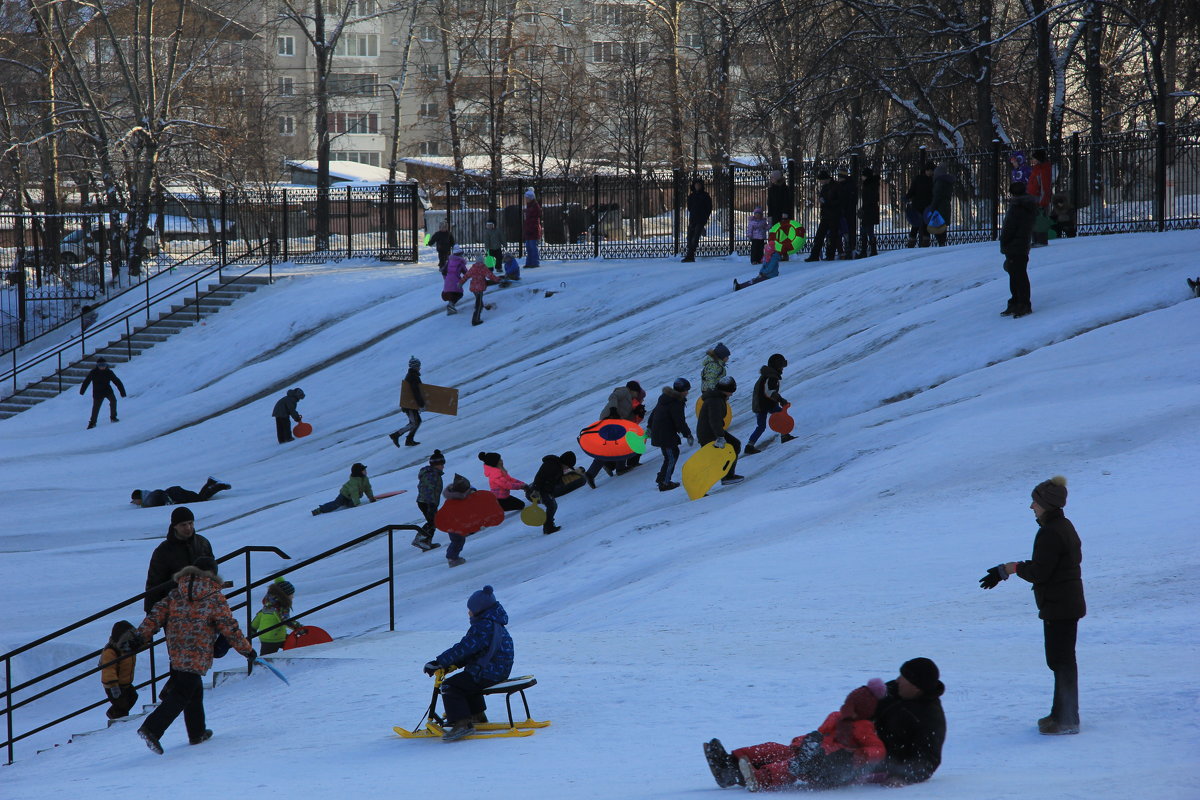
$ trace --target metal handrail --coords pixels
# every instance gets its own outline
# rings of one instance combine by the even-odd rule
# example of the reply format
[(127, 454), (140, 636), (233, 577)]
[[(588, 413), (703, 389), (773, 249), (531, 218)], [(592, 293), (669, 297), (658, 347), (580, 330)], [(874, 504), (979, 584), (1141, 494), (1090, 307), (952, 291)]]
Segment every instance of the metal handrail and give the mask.
[[(97, 657), (104, 652), (101, 648), (47, 671), (16, 686), (12, 686), (12, 661), (14, 657), (78, 629), (129, 605), (142, 600), (160, 585), (14, 649), (0, 656), (5, 666), (5, 686), (0, 698), (3, 702), (0, 715), (5, 717), (7, 726), (7, 740), (0, 744), (7, 749), (8, 764), (13, 762), (15, 743), (75, 717), (104, 705), (106, 701), (95, 702), (19, 734), (14, 733), (14, 711), (98, 673), (120, 659), (98, 665), (62, 681), (29, 697), (14, 702), (14, 694)], [(295, 621), (383, 585), (388, 585), (389, 630), (395, 631), (395, 606), (394, 533), (398, 531), (421, 531), (421, 526), (405, 524), (384, 526), (331, 548), (256, 581), (251, 580), (250, 554), (256, 552), (274, 553), (281, 558), (290, 560), (290, 556), (274, 546), (245, 546), (220, 557), (216, 562), (221, 563), (245, 556), (245, 585), (225, 596), (232, 599), (244, 594), (246, 600), (231, 604), (231, 612), (245, 608), (247, 638), (260, 637), (263, 632), (277, 628), (284, 622), (250, 635), (252, 590), (283, 576), (381, 536), (387, 536), (388, 560), (387, 576), (375, 580), (291, 617), (289, 621)], [(157, 700), (157, 684), (168, 675), (158, 673), (154, 655), (156, 646), (166, 641), (164, 637), (148, 643), (150, 670), (150, 679), (134, 686), (135, 690), (150, 686), (152, 703)]]
[[(230, 268), (238, 261), (251, 258), (255, 253), (264, 249), (265, 244), (259, 244), (234, 259), (223, 261), (191, 277), (183, 279), (151, 295), (149, 289), (149, 281), (143, 282), (146, 288), (146, 298), (127, 310), (75, 336), (55, 347), (18, 365), (16, 361), (16, 350), (12, 351), (13, 366), (5, 373), (0, 374), (0, 383), (12, 380), (14, 396), (19, 390), (17, 376), (57, 356), (59, 363), (55, 373), (62, 377), (62, 353), (75, 347), (81, 348), (81, 358), (87, 357), (86, 340), (111, 329), (121, 324), (125, 325), (125, 340), (132, 334), (128, 320), (144, 312), (147, 317), (147, 327), (151, 326), (150, 313), (153, 306), (185, 291), (189, 287), (195, 287), (194, 295), (197, 315), (199, 315), (199, 300), (214, 293), (216, 289), (201, 293), (198, 289), (198, 284), (216, 274), (221, 277), (222, 271)], [(265, 266), (273, 268), (273, 261), (269, 256), (230, 281), (235, 282)], [(268, 276), (273, 280), (273, 272)]]

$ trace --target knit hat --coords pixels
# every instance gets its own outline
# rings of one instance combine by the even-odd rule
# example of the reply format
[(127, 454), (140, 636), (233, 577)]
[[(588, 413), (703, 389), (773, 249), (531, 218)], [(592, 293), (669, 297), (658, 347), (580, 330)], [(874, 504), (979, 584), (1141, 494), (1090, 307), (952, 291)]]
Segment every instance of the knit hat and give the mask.
[(905, 662), (900, 669), (900, 675), (922, 691), (924, 695), (932, 697), (940, 697), (944, 691), (944, 686), (939, 679), (940, 674), (937, 666), (930, 658), (918, 657)]
[(689, 391), (691, 387), (690, 382), (685, 378), (679, 377), (674, 382), (672, 386), (673, 390), (680, 393)]
[(867, 685), (861, 686), (849, 693), (841, 709), (841, 714), (845, 717), (861, 720), (871, 718), (875, 713), (878, 701), (886, 694), (886, 685), (878, 678), (873, 678)]
[(99, 357), (95, 362), (97, 366), (103, 366), (107, 365), (107, 360), (103, 357)]
[(755, 206), (752, 213), (759, 214), (763, 212), (763, 210), (761, 206)]
[(719, 379), (716, 384), (716, 389), (723, 392), (733, 393), (736, 392), (737, 387), (735, 379), (731, 376), (727, 375)]
[(570, 468), (574, 468), (577, 462), (577, 457), (573, 451), (567, 451), (559, 456), (559, 460), (563, 466)]
[(281, 576), (275, 578), (270, 588), (280, 591), (289, 596), (295, 594), (295, 589), (293, 584)]
[(367, 468), (365, 464), (359, 463), (352, 464), (351, 473), (351, 477), (361, 477), (365, 476)]
[(770, 356), (767, 362), (767, 366), (777, 371), (780, 371), (786, 367), (787, 367), (788, 363), (786, 359), (782, 354), (777, 353)]
[(435, 450), (429, 459), (429, 464), (433, 465), (446, 463), (446, 459), (440, 450)]
[(193, 562), (192, 566), (202, 571), (216, 575), (218, 571), (218, 564), (212, 556), (198, 556)]
[(178, 506), (172, 510), (170, 525), (173, 526), (181, 522), (194, 521), (195, 518), (193, 513), (188, 507), (182, 506)]
[(497, 604), (493, 589), (490, 585), (485, 585), (482, 590), (474, 592), (469, 598), (467, 604), (468, 608), (473, 614), (477, 615)]
[(729, 359), (730, 351), (723, 343), (719, 342), (712, 348), (712, 354), (720, 359)]
[(408, 364), (409, 369), (419, 370), (421, 366), (421, 362), (415, 355), (410, 357)]
[(1067, 498), (1067, 479), (1060, 474), (1038, 484), (1032, 491), (1032, 499), (1040, 506), (1045, 509), (1060, 509), (1066, 506)]
[(462, 250), (461, 246), (456, 244), (452, 247), (451, 252), (453, 254), (461, 254)]
[(524, 196), (529, 199), (535, 198), (535, 190), (531, 187), (525, 191)]
[(493, 467), (497, 467), (501, 459), (500, 454), (493, 452), (480, 452), (478, 455), (479, 460), (483, 462), (486, 466)]

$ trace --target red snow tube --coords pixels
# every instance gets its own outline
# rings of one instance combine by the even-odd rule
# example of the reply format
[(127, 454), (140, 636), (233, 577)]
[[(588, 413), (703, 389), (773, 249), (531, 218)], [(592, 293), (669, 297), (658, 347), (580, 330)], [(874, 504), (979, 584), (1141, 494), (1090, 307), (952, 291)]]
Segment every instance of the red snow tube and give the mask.
[(578, 436), (578, 443), (584, 452), (600, 460), (623, 460), (645, 451), (645, 430), (635, 422), (619, 419), (599, 420), (583, 429)]

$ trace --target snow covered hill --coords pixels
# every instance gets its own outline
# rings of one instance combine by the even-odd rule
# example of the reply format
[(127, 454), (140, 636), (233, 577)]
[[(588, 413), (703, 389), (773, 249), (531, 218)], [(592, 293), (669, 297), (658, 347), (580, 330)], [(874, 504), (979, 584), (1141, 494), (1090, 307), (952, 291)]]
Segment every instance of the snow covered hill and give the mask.
[[(851, 688), (923, 654), (942, 666), (949, 731), (942, 767), (930, 782), (896, 795), (926, 798), (1195, 798), (1199, 773), (1196, 490), (1200, 466), (1200, 310), (1183, 281), (1198, 274), (1199, 232), (1061, 240), (1032, 254), (1033, 316), (1001, 318), (1008, 285), (994, 244), (902, 251), (854, 262), (784, 264), (781, 278), (732, 294), (730, 279), (754, 274), (743, 259), (548, 263), (496, 297), (482, 327), (442, 313), (436, 267), (354, 263), (287, 270), (277, 284), (116, 370), (129, 391), (116, 424), (85, 431), (89, 401), (69, 393), (0, 424), (0, 606), (7, 610), (0, 646), (5, 651), (141, 590), (150, 551), (165, 532), (170, 508), (138, 509), (126, 503), (132, 488), (197, 487), (211, 474), (235, 487), (192, 510), (219, 554), (247, 544), (278, 546), (299, 560), (387, 523), (416, 522), (415, 475), (435, 446), (448, 455), (447, 468), (485, 486), (478, 451), (499, 451), (515, 477), (530, 480), (543, 454), (569, 449), (614, 387), (636, 377), (654, 398), (678, 375), (697, 383), (703, 350), (722, 340), (732, 352), (734, 431), (744, 441), (753, 424), (749, 393), (759, 366), (775, 351), (789, 359), (783, 382), (800, 437), (740, 462), (747, 481), (698, 501), (655, 490), (656, 451), (637, 470), (562, 499), (555, 536), (512, 520), (468, 539), (465, 566), (447, 570), (443, 552), (398, 547), (397, 633), (388, 633), (386, 607), (378, 591), (312, 618), (340, 639), (283, 662), (290, 689), (261, 674), (221, 685), (206, 698), (213, 741), (189, 748), (180, 721), (164, 737), (165, 757), (151, 755), (126, 723), (36, 756), (27, 742), (0, 775), (3, 798), (42, 798), (154, 787), (185, 798), (264, 793), (600, 798), (716, 797), (698, 743), (716, 735), (731, 746), (788, 738), (815, 728)], [(465, 597), (487, 582), (511, 615), (518, 674), (537, 674), (532, 713), (555, 724), (526, 739), (448, 744), (396, 739), (390, 726), (415, 724), (430, 694), (420, 666), (466, 630)], [(1081, 736), (1040, 738), (1033, 723), (1048, 710), (1051, 685), (1032, 596), (1018, 580), (983, 593), (975, 581), (995, 563), (1027, 557), (1036, 526), (1028, 508), (1030, 488), (1056, 472), (1070, 478), (1068, 514), (1082, 535), (1089, 616), (1080, 623)], [(425, 381), (461, 389), (459, 417), (427, 415), (415, 448), (395, 449), (385, 435), (401, 424), (395, 401), (409, 355), (421, 357)], [(374, 578), (387, 551), (368, 545), (294, 575), (299, 611)], [(367, 463), (376, 492), (407, 488), (407, 495), (313, 519), (308, 510), (334, 496), (355, 461)], [(18, 680), (102, 645), (112, 619), (17, 663)], [(286, 447), (275, 443), (271, 406), (291, 386), (307, 392), (299, 408), (316, 433)], [(36, 738), (43, 747), (104, 723), (100, 711)], [(100, 697), (98, 679), (62, 700), (69, 708)], [(882, 788), (841, 789), (839, 797), (876, 797)], [(255, 558), (258, 576), (286, 562)]]

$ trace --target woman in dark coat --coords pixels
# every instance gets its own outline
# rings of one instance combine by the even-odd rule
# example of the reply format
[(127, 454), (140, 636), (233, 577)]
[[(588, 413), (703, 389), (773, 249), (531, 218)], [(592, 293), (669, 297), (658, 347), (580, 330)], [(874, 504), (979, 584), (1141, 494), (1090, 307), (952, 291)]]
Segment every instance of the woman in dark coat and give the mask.
[(877, 242), (875, 227), (879, 221), (879, 209), (880, 195), (879, 178), (869, 166), (862, 169), (862, 183), (860, 195), (860, 208), (859, 212), (860, 230), (859, 250), (856, 257), (861, 258), (878, 254)]
[[(954, 183), (954, 179), (945, 164), (939, 164), (934, 172), (932, 198), (929, 210), (938, 212), (947, 228), (951, 222), (952, 199)], [(948, 234), (944, 229), (942, 232), (933, 234), (938, 246), (946, 246)]]

